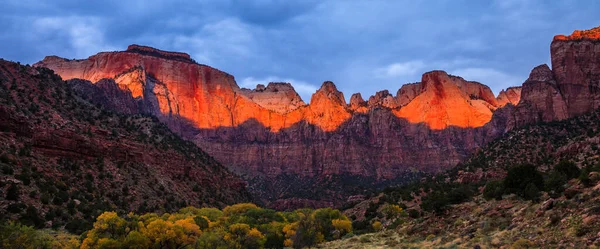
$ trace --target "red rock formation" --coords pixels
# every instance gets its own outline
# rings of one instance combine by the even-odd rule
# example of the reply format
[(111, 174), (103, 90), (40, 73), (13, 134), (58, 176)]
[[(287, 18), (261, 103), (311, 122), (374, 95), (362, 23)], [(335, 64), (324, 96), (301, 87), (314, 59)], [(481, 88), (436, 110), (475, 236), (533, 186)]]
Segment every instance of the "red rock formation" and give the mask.
[(517, 105), (521, 99), (522, 87), (510, 87), (505, 90), (502, 90), (497, 97), (498, 107), (502, 107), (508, 104)]
[(444, 129), (449, 126), (466, 127), (479, 127), (489, 122), (492, 116), (492, 112), (497, 104), (495, 99), (487, 87), (477, 83), (467, 82), (461, 78), (449, 76), (444, 71), (433, 71), (423, 75), (421, 83), (421, 93), (417, 96), (405, 106), (394, 112), (398, 117), (406, 118), (410, 123), (425, 123), (432, 129)]

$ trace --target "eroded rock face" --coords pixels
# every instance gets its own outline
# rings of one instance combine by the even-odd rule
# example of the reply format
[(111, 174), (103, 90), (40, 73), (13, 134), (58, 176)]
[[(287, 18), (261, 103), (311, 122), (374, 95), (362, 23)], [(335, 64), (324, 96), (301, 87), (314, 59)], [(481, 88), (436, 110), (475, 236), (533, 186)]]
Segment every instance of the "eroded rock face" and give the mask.
[(560, 120), (580, 115), (594, 110), (600, 107), (600, 41), (599, 37), (600, 27), (585, 31), (576, 31), (571, 35), (567, 36), (561, 35), (555, 36), (551, 46), (552, 71), (547, 65), (542, 65), (533, 69), (527, 81), (523, 84), (521, 96), (521, 100), (517, 106), (515, 116), (515, 125), (528, 124), (543, 121)]

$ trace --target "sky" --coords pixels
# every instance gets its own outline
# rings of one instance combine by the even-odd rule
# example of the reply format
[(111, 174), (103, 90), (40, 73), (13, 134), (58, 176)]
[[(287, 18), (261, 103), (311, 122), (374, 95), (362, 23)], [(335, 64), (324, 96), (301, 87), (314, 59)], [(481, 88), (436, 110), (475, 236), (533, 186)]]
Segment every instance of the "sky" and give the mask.
[(600, 0), (566, 0), (562, 1), (526, 0), (469, 1), (465, 0), (412, 1), (350, 0), (328, 1), (254, 0), (217, 0), (195, 1), (171, 0), (158, 1), (148, 0), (3, 0), (0, 16), (0, 58), (31, 65), (49, 55), (81, 59), (103, 51), (123, 51), (131, 44), (147, 45), (164, 50), (186, 52), (199, 63), (206, 64), (232, 74), (241, 87), (254, 88), (256, 84), (280, 81), (291, 82), (306, 103), (324, 81), (333, 81), (348, 100), (352, 93), (360, 92), (365, 99), (384, 88), (394, 95), (403, 84), (420, 81), (422, 74), (432, 70), (440, 70), (488, 85), (496, 94), (507, 87), (521, 85), (533, 67), (544, 63), (550, 64), (550, 42), (555, 34), (569, 34), (576, 29), (589, 29), (600, 25)]

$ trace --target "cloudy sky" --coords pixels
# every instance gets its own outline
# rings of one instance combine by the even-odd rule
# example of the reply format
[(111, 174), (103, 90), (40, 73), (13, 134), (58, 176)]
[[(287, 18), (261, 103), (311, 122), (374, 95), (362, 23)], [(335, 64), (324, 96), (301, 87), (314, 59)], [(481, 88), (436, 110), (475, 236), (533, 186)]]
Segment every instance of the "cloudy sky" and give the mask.
[(364, 99), (382, 89), (387, 89), (394, 93), (405, 83), (419, 81), (423, 72), (438, 69), (489, 85), (496, 94), (503, 88), (523, 83), (533, 66), (550, 62), (549, 46), (554, 34), (569, 34), (575, 29), (588, 29), (600, 25), (600, 0), (567, 0), (563, 1), (529, 0), (469, 1), (455, 0), (423, 1), (366, 1), (342, 0), (338, 1), (244, 0), (217, 0), (195, 1), (169, 0), (160, 1), (144, 0), (52, 0), (3, 0), (0, 16), (0, 58), (31, 64), (40, 60), (46, 55), (56, 55), (68, 58), (85, 58), (100, 51), (124, 50), (130, 44), (143, 44), (163, 49), (189, 53), (199, 63), (210, 65), (234, 75), (240, 86), (253, 88), (256, 84), (272, 81), (291, 81), (306, 102), (324, 80), (333, 80), (348, 99), (353, 92), (362, 92)]

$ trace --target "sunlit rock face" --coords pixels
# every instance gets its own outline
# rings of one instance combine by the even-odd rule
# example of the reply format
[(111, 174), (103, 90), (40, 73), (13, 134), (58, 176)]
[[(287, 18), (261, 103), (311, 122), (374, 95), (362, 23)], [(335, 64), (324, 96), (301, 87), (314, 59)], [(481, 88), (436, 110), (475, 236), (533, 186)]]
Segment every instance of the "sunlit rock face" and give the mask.
[(501, 91), (498, 95), (497, 99), (498, 105), (498, 107), (502, 107), (508, 104), (517, 105), (521, 99), (522, 87), (510, 87), (506, 89)]
[(600, 27), (596, 27), (589, 30), (576, 30), (570, 35), (556, 35), (553, 40), (556, 41), (573, 41), (588, 40), (592, 41), (596, 40), (600, 40)]
[(494, 95), (487, 86), (474, 82), (469, 82), (459, 77), (451, 76), (442, 71), (433, 71), (423, 75), (421, 83), (419, 83), (420, 93), (404, 106), (398, 110), (394, 112), (398, 117), (404, 118), (413, 123), (423, 123), (428, 125), (432, 129), (444, 129), (449, 126), (453, 126), (465, 128), (470, 127), (480, 127), (489, 122), (492, 116), (492, 113), (498, 105)]

